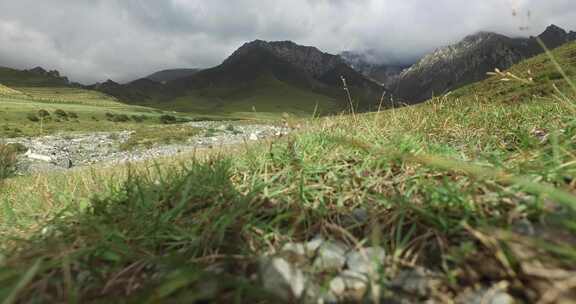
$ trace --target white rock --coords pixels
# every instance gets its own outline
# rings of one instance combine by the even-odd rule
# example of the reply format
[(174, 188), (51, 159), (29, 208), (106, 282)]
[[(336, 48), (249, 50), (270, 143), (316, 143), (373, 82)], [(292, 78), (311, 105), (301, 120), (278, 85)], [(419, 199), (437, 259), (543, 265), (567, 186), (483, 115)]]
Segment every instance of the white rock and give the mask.
[(344, 270), (340, 275), (346, 287), (346, 289), (351, 290), (366, 290), (369, 282), (367, 277), (364, 274), (357, 272), (349, 270)]
[(337, 296), (341, 296), (346, 290), (346, 284), (344, 280), (341, 276), (338, 276), (330, 281), (329, 288), (330, 286), (330, 291)]
[(356, 272), (366, 274), (376, 274), (378, 271), (378, 269), (382, 264), (386, 254), (384, 249), (380, 247), (369, 247), (361, 250), (349, 252), (346, 258), (346, 262), (349, 269)]
[(337, 271), (341, 270), (344, 266), (346, 262), (346, 249), (344, 245), (332, 242), (325, 242), (319, 247), (316, 259), (313, 265), (316, 270), (321, 271)]
[(469, 290), (460, 295), (455, 299), (455, 303), (458, 304), (512, 304), (516, 303), (513, 297), (506, 292), (502, 290), (493, 290), (485, 288), (480, 289), (482, 290), (473, 291)]
[(259, 139), (257, 134), (254, 133), (250, 134), (249, 139), (249, 140), (256, 141)]
[(301, 243), (286, 243), (282, 248), (280, 252), (280, 256), (284, 257), (291, 263), (298, 265), (306, 265), (310, 264), (309, 255), (306, 248), (305, 244)]
[(411, 270), (403, 270), (390, 282), (390, 286), (395, 289), (400, 289), (407, 293), (417, 295), (423, 297), (428, 295), (430, 291), (436, 288), (436, 286), (440, 284), (439, 276), (432, 272), (422, 268), (416, 268)]
[(30, 150), (28, 150), (24, 155), (30, 159), (38, 160), (46, 162), (52, 162), (53, 160), (51, 156), (48, 156), (34, 153)]
[(290, 264), (285, 260), (281, 258), (264, 259), (260, 266), (260, 274), (263, 285), (264, 288), (274, 294), (286, 301), (292, 301), (301, 297), (306, 287), (306, 279), (302, 271)]
[(300, 243), (287, 243), (282, 247), (281, 252), (283, 252), (295, 254), (301, 256), (306, 256), (306, 248), (304, 244)]
[(315, 256), (317, 252), (320, 247), (325, 241), (323, 238), (318, 236), (319, 237), (316, 237), (305, 244), (305, 249), (307, 254), (309, 258), (311, 258)]

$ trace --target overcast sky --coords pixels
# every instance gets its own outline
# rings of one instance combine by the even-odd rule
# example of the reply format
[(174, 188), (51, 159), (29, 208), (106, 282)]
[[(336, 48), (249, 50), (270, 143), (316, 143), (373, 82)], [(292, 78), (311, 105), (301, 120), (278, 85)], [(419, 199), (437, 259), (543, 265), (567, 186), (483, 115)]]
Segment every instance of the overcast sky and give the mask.
[(373, 49), (381, 61), (409, 60), (436, 48), (456, 41), (471, 33), (481, 30), (488, 30), (516, 36), (536, 35), (552, 22), (567, 29), (576, 29), (576, 0), (49, 0), (0, 0), (0, 65), (18, 68), (30, 68), (38, 65), (50, 69), (57, 69), (75, 81), (88, 83), (110, 79), (121, 81), (131, 80), (161, 69), (183, 67), (210, 67), (218, 64), (243, 43), (254, 39), (275, 40), (292, 40), (301, 44), (316, 46), (324, 51), (335, 53), (345, 50)]

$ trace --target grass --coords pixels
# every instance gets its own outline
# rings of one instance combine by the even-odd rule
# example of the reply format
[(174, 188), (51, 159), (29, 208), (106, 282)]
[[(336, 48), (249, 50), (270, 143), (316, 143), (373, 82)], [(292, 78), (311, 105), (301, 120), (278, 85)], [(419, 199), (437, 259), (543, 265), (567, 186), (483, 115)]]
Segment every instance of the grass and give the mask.
[[(543, 54), (522, 62), (513, 67), (508, 71), (513, 74), (525, 79), (533, 78), (533, 82), (518, 83), (509, 77), (502, 81), (503, 77), (497, 75), (486, 81), (476, 83), (457, 90), (451, 94), (456, 98), (466, 96), (475, 96), (479, 99), (495, 101), (513, 104), (525, 101), (527, 99), (545, 100), (558, 95), (557, 89), (564, 94), (570, 92), (570, 87), (564, 78), (562, 74), (554, 65), (551, 58), (547, 54)], [(567, 76), (572, 78), (576, 77), (576, 43), (573, 42), (554, 50), (554, 56), (565, 70)]]
[(7, 145), (0, 145), (0, 184), (5, 179), (12, 176), (15, 172), (17, 162), (16, 157), (18, 152), (13, 146)]
[[(295, 121), (303, 128), (282, 140), (237, 147), (233, 152), (144, 163), (133, 167), (78, 171), (69, 175), (34, 176), (8, 180), (3, 186), (0, 228), (3, 241), (0, 277), (0, 297), (26, 302), (104, 302), (121, 300), (128, 302), (273, 302), (278, 301), (260, 290), (253, 278), (260, 254), (289, 242), (307, 240), (318, 234), (348, 242), (382, 245), (388, 253), (381, 284), (386, 295), (399, 296), (387, 283), (400, 269), (423, 266), (437, 271), (443, 279), (430, 297), (442, 303), (468, 288), (502, 286), (520, 302), (569, 303), (575, 299), (573, 279), (576, 269), (576, 213), (576, 174), (574, 101), (576, 92), (563, 91), (562, 95), (543, 95), (544, 100), (525, 97), (514, 103), (472, 95), (447, 96), (421, 105), (377, 113)], [(357, 208), (366, 209), (370, 219), (364, 223), (351, 223), (345, 219)], [(530, 221), (535, 234), (517, 232), (521, 224)], [(215, 274), (206, 270), (217, 264), (223, 271)], [(560, 58), (567, 49), (559, 49), (555, 54)]]
[(188, 141), (191, 138), (200, 134), (200, 130), (199, 129), (187, 126), (167, 126), (163, 127), (157, 127), (141, 128), (135, 131), (125, 143), (121, 144), (120, 149), (125, 150), (131, 150), (138, 147), (151, 147), (155, 145), (160, 145), (180, 143)]
[[(167, 114), (160, 110), (137, 106), (123, 104), (108, 96), (98, 92), (75, 88), (59, 87), (18, 87), (17, 90), (5, 87), (4, 92), (13, 92), (9, 94), (0, 94), (0, 137), (13, 137), (47, 135), (60, 132), (83, 132), (127, 130), (157, 125), (161, 125), (160, 117)], [(187, 120), (190, 115), (180, 114), (176, 116)], [(127, 119), (113, 119), (116, 117), (125, 118)], [(49, 115), (42, 114), (47, 112)]]
[(285, 112), (297, 117), (310, 117), (316, 114), (325, 114), (335, 111), (337, 107), (335, 101), (328, 97), (291, 86), (272, 77), (263, 76), (247, 86), (232, 89), (224, 88), (210, 88), (193, 91), (186, 96), (177, 98), (171, 101), (147, 105), (149, 106), (172, 111), (191, 113), (205, 117), (231, 119), (280, 119)]

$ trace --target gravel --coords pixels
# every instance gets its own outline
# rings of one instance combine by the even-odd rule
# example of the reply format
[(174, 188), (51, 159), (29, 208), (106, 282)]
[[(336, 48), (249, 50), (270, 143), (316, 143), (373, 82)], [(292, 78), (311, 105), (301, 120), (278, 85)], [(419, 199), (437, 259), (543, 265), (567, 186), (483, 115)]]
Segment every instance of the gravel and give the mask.
[(6, 139), (0, 139), (0, 143), (20, 143), (27, 147), (31, 153), (47, 156), (51, 158), (50, 162), (34, 160), (24, 155), (19, 156), (18, 173), (22, 175), (39, 172), (54, 171), (61, 171), (98, 164), (108, 164), (112, 165), (146, 160), (176, 155), (182, 153), (191, 152), (199, 148), (208, 148), (239, 144), (269, 138), (285, 135), (290, 131), (286, 128), (271, 125), (249, 124), (241, 124), (230, 122), (221, 122), (208, 121), (206, 122), (194, 122), (179, 126), (203, 129), (200, 135), (189, 138), (186, 142), (164, 145), (156, 145), (149, 148), (138, 148), (128, 151), (120, 150), (120, 145), (128, 140), (133, 131), (61, 134), (39, 137), (30, 137)]

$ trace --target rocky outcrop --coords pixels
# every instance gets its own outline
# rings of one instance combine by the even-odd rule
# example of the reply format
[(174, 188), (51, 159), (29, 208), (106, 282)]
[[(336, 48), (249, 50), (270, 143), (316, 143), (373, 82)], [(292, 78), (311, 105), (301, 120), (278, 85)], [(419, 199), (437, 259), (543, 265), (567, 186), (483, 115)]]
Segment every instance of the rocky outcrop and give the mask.
[(279, 58), (289, 63), (302, 69), (314, 77), (318, 78), (339, 65), (346, 63), (338, 56), (322, 52), (314, 47), (306, 46), (302, 46), (290, 41), (283, 41), (269, 42), (260, 40), (256, 40), (245, 44), (230, 56), (224, 63), (236, 60), (246, 53), (252, 52), (256, 49), (266, 49)]
[(555, 48), (576, 38), (574, 32), (569, 33), (553, 24), (537, 37), (523, 38), (513, 38), (490, 32), (482, 32), (468, 36), (456, 44), (441, 48), (424, 57), (417, 63), (402, 73), (394, 94), (404, 102), (410, 104), (421, 102), (435, 96), (441, 95), (459, 87), (487, 78), (486, 72), (492, 72), (495, 68), (506, 69), (523, 60), (544, 52), (537, 41), (539, 37), (548, 48)]
[(65, 84), (70, 84), (70, 82), (68, 78), (60, 74), (59, 71), (55, 70), (48, 71), (41, 67), (35, 67), (35, 68), (28, 70), (24, 72), (29, 72), (35, 74), (49, 78), (62, 81)]

